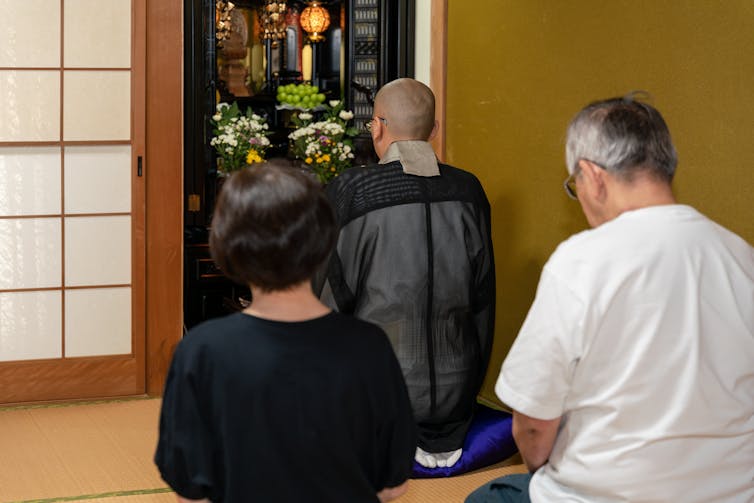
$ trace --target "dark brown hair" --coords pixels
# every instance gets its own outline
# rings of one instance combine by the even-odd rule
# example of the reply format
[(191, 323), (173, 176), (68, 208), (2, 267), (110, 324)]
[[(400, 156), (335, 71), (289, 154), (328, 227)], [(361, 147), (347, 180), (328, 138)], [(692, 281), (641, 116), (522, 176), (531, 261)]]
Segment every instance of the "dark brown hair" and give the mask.
[(220, 269), (230, 278), (240, 283), (252, 285), (267, 291), (282, 290), (310, 279), (328, 257), (335, 243), (337, 233), (336, 220), (331, 206), (318, 181), (309, 173), (301, 169), (284, 165), (282, 161), (273, 161), (238, 171), (224, 182), (217, 202), (210, 231), (210, 247), (213, 258)]

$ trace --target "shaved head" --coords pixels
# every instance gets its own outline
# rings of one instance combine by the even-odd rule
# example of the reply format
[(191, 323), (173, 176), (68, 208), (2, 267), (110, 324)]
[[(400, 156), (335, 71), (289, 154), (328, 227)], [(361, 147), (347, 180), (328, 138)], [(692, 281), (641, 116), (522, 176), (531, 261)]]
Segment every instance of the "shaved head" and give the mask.
[(435, 98), (430, 88), (419, 81), (409, 78), (402, 78), (390, 82), (382, 87), (377, 94), (375, 100), (375, 114), (386, 120), (388, 129), (395, 139), (406, 140), (428, 140), (435, 124)]

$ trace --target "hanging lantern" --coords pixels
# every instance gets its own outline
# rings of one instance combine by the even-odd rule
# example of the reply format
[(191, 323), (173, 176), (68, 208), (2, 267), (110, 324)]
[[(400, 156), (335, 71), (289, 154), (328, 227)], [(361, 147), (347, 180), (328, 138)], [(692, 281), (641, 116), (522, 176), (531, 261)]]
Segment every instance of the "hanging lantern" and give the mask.
[(319, 42), (325, 39), (322, 33), (326, 31), (330, 24), (330, 19), (329, 12), (316, 1), (312, 1), (308, 5), (301, 13), (300, 18), (300, 24), (303, 30), (306, 31), (311, 42)]

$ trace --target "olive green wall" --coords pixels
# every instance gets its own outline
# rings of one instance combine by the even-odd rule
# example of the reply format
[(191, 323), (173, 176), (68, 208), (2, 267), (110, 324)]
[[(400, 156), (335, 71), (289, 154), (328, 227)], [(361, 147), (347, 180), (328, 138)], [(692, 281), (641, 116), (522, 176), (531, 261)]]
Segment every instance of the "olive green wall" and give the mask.
[(564, 131), (568, 121), (585, 103), (642, 88), (653, 95), (652, 103), (664, 114), (679, 153), (679, 164), (674, 186), (679, 202), (691, 205), (754, 244), (754, 3), (750, 0), (477, 0), (473, 2), (450, 0), (448, 14), (447, 104), (447, 162), (477, 173), (490, 198), (497, 273), (497, 319), (495, 347), (482, 396), (494, 400), (494, 382), (501, 364), (532, 302), (541, 268), (558, 243), (587, 226), (578, 204), (565, 196), (561, 184), (567, 174), (564, 163)]

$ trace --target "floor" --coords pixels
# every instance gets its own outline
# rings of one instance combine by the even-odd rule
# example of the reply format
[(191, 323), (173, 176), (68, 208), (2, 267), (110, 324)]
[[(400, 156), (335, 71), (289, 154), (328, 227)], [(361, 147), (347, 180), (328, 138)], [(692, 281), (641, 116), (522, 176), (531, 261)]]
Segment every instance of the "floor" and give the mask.
[[(39, 503), (80, 501), (118, 503), (175, 502), (175, 496), (161, 479), (152, 461), (157, 435), (160, 399), (147, 398), (67, 404), (51, 404), (0, 408), (0, 503)], [(470, 491), (487, 481), (508, 473), (523, 473), (525, 469), (515, 457), (508, 461), (464, 475), (445, 479), (411, 480), (408, 493), (396, 501), (400, 503), (460, 503)]]

